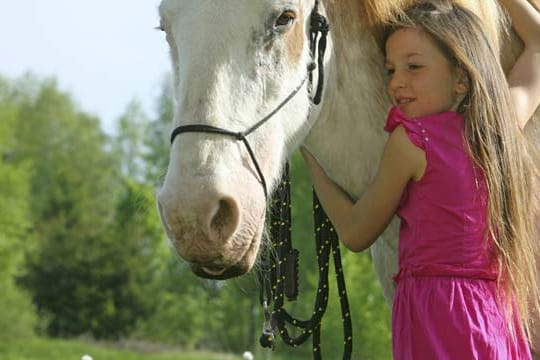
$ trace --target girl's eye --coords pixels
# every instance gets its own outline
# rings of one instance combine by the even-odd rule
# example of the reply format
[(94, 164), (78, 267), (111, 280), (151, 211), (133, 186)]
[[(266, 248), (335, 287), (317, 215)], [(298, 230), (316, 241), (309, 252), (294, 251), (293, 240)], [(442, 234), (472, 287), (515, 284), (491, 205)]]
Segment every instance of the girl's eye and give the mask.
[(390, 76), (394, 74), (395, 70), (393, 69), (391, 69), (387, 68), (386, 71), (387, 76)]
[(277, 18), (274, 25), (276, 28), (285, 27), (291, 25), (296, 19), (296, 14), (294, 11), (290, 10), (286, 10)]
[(413, 64), (409, 64), (408, 66), (409, 70), (417, 70), (421, 68), (422, 67), (421, 65)]

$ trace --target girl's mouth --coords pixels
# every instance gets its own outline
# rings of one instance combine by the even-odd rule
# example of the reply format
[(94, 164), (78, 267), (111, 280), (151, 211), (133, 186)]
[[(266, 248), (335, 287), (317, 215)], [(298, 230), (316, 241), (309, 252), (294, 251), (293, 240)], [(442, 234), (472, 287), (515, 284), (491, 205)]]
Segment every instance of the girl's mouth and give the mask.
[(413, 99), (411, 98), (397, 98), (396, 101), (397, 105), (400, 105), (407, 104), (413, 101)]

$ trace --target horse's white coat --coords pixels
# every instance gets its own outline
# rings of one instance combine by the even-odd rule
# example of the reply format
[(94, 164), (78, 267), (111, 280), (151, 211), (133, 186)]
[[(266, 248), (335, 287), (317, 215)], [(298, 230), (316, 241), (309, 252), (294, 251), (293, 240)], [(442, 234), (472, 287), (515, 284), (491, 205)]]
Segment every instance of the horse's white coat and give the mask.
[[(306, 46), (295, 56), (288, 56), (290, 42), (297, 40), (289, 33), (300, 32), (302, 41), (307, 26), (306, 21), (279, 28), (274, 27), (275, 20), (283, 10), (292, 9), (298, 14), (307, 13), (313, 1), (285, 0), (278, 1), (264, 0), (253, 1), (235, 0), (222, 1), (204, 0), (165, 0), (160, 7), (162, 21), (171, 49), (175, 81), (174, 85), (176, 101), (174, 125), (205, 124), (236, 131), (246, 130), (274, 109), (305, 77), (310, 54)], [(169, 168), (158, 198), (164, 224), (171, 239), (182, 257), (192, 262), (215, 268), (228, 268), (240, 261), (239, 268), (250, 268), (257, 252), (264, 224), (265, 202), (264, 193), (252, 162), (243, 144), (225, 136), (189, 133), (180, 135), (172, 146)], [(307, 133), (309, 127), (306, 121), (310, 103), (305, 88), (267, 123), (247, 137), (270, 187), (277, 179), (284, 159)]]
[[(170, 46), (175, 79), (176, 110), (173, 125), (208, 124), (236, 131), (247, 129), (277, 105), (305, 76), (309, 58), (307, 31), (313, 0), (164, 0), (159, 8)], [(383, 126), (389, 103), (386, 95), (382, 57), (374, 38), (362, 25), (360, 17), (362, 1), (326, 0), (325, 4), (331, 26), (326, 63), (326, 88), (323, 102), (320, 107), (310, 109), (307, 93), (303, 90), (271, 120), (249, 137), (269, 185), (275, 184), (279, 177), (282, 161), (302, 142), (311, 150), (334, 180), (354, 197), (359, 197), (375, 173), (386, 136)], [(265, 199), (252, 164), (243, 145), (223, 136), (190, 133), (181, 135), (173, 144), (168, 172), (158, 198), (164, 224), (171, 239), (181, 256), (192, 262), (215, 267), (227, 267), (239, 262), (244, 272), (250, 268), (255, 258), (264, 224)], [(397, 269), (397, 221), (394, 221), (372, 249), (375, 266), (387, 298), (390, 302), (394, 291), (391, 276)], [(499, 27), (496, 0), (462, 0), (489, 13), (493, 22), (489, 28)], [(273, 28), (273, 23), (280, 13), (291, 8), (298, 14), (297, 24), (280, 31)], [(290, 54), (294, 31), (302, 31), (305, 37), (298, 59)], [(505, 63), (510, 64), (517, 50), (506, 43), (502, 46)], [(219, 228), (221, 236), (216, 236), (211, 224), (216, 217), (227, 224)], [(221, 216), (223, 198), (228, 205), (227, 216)], [(500, 35), (492, 29), (492, 38)], [(514, 37), (512, 45), (520, 43)]]

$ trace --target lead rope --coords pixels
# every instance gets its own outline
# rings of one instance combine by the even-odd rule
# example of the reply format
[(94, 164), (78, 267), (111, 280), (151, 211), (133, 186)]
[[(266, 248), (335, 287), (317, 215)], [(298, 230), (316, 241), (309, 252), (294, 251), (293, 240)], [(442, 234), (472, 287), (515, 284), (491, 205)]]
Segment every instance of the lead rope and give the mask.
[[(352, 325), (337, 235), (313, 191), (314, 223), (319, 274), (319, 280), (312, 318), (305, 320), (299, 320), (290, 315), (284, 307), (285, 295), (289, 301), (294, 301), (298, 294), (298, 251), (292, 248), (291, 235), (291, 219), (289, 167), (287, 163), (280, 185), (274, 193), (271, 204), (270, 227), (270, 242), (265, 247), (263, 251), (261, 268), (259, 274), (261, 285), (260, 302), (263, 307), (265, 320), (260, 341), (262, 346), (275, 350), (275, 332), (278, 332), (285, 344), (295, 347), (302, 344), (312, 337), (312, 343), (313, 359), (322, 359), (320, 340), (321, 321), (327, 308), (329, 292), (328, 278), (330, 250), (332, 251), (335, 269), (343, 323), (344, 342), (343, 359), (350, 359), (352, 352)], [(286, 325), (288, 325), (304, 330), (296, 337), (291, 337)], [(273, 310), (269, 309), (273, 302)]]

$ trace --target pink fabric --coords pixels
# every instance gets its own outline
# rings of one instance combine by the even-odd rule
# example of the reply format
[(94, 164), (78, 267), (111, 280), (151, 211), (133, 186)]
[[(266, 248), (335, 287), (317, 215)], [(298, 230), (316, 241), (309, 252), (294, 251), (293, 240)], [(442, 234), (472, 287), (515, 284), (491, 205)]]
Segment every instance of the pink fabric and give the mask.
[(497, 281), (498, 276), (493, 241), (486, 233), (487, 215), (487, 191), (482, 170), (473, 164), (468, 154), (464, 136), (464, 121), (462, 116), (455, 112), (447, 112), (410, 120), (395, 106), (389, 113), (385, 130), (391, 132), (399, 125), (403, 126), (412, 142), (425, 151), (427, 166), (424, 176), (418, 182), (412, 181), (406, 187), (397, 212), (401, 219), (399, 247), (399, 271), (394, 278), (397, 284), (392, 317), (394, 359), (531, 359), (529, 347), (515, 316), (514, 322), (518, 330), (518, 336), (512, 339), (505, 322), (505, 315), (497, 300)]

